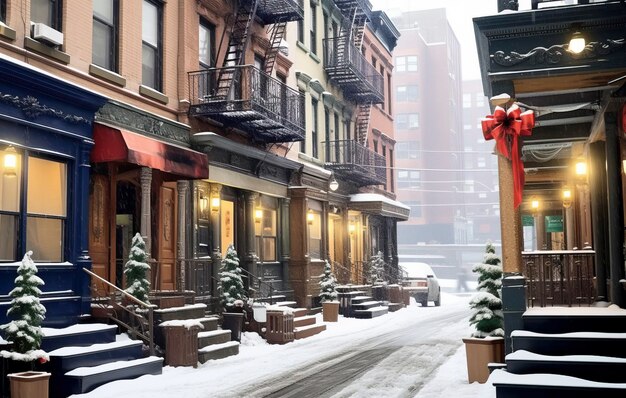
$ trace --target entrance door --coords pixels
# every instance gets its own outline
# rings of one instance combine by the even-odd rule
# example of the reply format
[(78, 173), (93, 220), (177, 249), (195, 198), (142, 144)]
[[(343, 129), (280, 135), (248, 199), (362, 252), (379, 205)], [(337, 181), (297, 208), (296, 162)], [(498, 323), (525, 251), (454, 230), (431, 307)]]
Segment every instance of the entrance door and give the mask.
[[(110, 208), (109, 179), (104, 175), (92, 175), (92, 188), (90, 192), (89, 203), (89, 251), (92, 261), (92, 269), (94, 273), (108, 281), (111, 275), (110, 262)], [(102, 283), (96, 283), (96, 288), (100, 291), (109, 291)]]
[(156, 289), (165, 290), (172, 290), (176, 288), (176, 210), (177, 206), (176, 199), (177, 197), (176, 182), (167, 182), (162, 185), (160, 189), (159, 214), (158, 237), (158, 276)]

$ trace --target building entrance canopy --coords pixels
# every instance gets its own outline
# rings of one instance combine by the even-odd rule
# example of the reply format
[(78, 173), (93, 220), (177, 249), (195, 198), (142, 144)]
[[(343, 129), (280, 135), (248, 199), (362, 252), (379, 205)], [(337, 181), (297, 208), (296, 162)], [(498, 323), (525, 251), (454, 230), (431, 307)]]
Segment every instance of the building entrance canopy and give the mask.
[(350, 196), (349, 208), (352, 210), (358, 210), (364, 212), (398, 219), (404, 221), (408, 220), (410, 212), (410, 208), (400, 202), (391, 199), (379, 194), (362, 193), (360, 194), (354, 194)]
[(121, 161), (160, 170), (173, 175), (194, 179), (208, 178), (208, 160), (207, 155), (196, 151), (160, 141), (143, 135), (101, 124), (95, 124), (93, 134), (95, 146), (91, 154), (91, 162), (106, 162)]

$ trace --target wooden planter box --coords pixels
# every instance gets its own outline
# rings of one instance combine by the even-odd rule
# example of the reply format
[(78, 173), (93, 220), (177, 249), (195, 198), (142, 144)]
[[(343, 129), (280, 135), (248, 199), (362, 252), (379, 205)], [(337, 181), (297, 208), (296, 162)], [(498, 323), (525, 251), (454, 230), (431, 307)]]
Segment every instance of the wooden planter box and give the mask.
[(27, 372), (15, 373), (9, 374), (10, 384), (11, 398), (48, 398), (49, 394), (49, 389), (48, 389), (50, 373), (45, 372), (29, 371)]
[(323, 322), (338, 322), (339, 306), (339, 301), (333, 301), (331, 302), (326, 302), (322, 303), (323, 311)]
[(287, 314), (280, 311), (267, 311), (266, 334), (267, 343), (284, 344), (293, 341), (295, 337), (294, 332), (294, 318), (293, 314)]
[(467, 363), (468, 377), (469, 383), (477, 382), (481, 383), (485, 383), (489, 377), (489, 372), (488, 363), (504, 363), (504, 339), (499, 337), (489, 337), (487, 338), (464, 338), (463, 341), (465, 343)]

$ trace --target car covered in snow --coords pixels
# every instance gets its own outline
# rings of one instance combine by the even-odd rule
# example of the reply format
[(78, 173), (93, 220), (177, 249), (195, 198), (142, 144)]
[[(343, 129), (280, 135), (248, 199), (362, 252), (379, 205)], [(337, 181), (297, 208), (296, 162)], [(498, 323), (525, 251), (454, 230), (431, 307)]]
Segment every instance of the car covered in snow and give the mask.
[(441, 302), (441, 291), (439, 282), (433, 270), (428, 264), (420, 262), (401, 262), (400, 265), (402, 272), (402, 285), (411, 292), (417, 303), (420, 303), (422, 307), (426, 307), (429, 301), (433, 301), (435, 306), (440, 306)]

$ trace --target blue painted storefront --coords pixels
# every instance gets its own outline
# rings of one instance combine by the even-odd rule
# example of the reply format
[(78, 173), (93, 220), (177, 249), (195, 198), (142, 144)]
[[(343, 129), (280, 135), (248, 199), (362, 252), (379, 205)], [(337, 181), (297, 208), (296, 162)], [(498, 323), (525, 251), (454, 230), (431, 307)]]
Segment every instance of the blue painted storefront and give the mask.
[[(90, 295), (88, 278), (81, 268), (92, 269), (88, 251), (89, 176), (90, 172), (89, 157), (93, 145), (92, 128), (94, 113), (106, 102), (106, 98), (7, 57), (0, 55), (0, 149), (11, 145), (21, 153), (52, 158), (65, 163), (67, 172), (67, 207), (63, 235), (63, 262), (37, 264), (40, 276), (44, 281), (42, 301), (47, 309), (46, 326), (65, 326), (76, 322), (80, 315), (89, 313)], [(26, 240), (26, 217), (20, 215), (17, 237), (0, 230), (0, 238), (17, 241), (16, 262), (0, 262), (0, 325), (7, 322), (6, 312), (10, 299), (7, 295), (12, 290), (18, 264), (28, 247), (24, 247)], [(25, 213), (26, 201), (22, 200), (20, 214)], [(37, 262), (37, 252), (32, 256)], [(21, 189), (27, 189), (23, 183)]]

